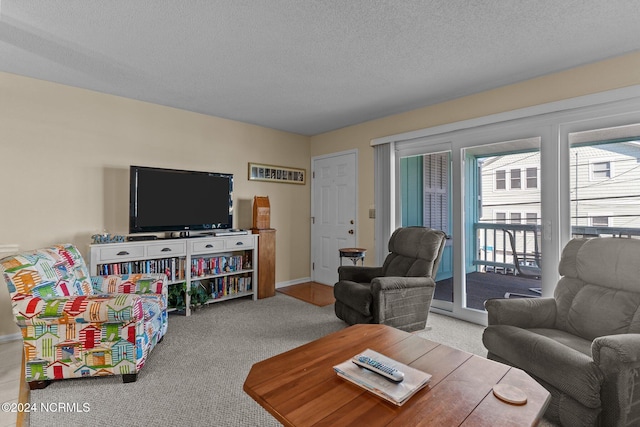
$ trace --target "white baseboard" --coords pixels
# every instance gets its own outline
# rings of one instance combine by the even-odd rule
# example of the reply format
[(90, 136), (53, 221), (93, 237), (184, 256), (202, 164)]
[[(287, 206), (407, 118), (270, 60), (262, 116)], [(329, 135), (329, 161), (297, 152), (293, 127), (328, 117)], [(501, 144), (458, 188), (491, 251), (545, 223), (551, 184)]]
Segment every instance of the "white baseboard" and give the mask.
[(291, 280), (289, 281), (276, 283), (276, 288), (279, 288), (294, 285), (308, 282), (312, 281), (310, 277), (305, 277), (307, 278), (302, 278)]
[(0, 343), (8, 342), (16, 340), (22, 339), (22, 334), (20, 333), (13, 333), (15, 334), (4, 335), (0, 335)]

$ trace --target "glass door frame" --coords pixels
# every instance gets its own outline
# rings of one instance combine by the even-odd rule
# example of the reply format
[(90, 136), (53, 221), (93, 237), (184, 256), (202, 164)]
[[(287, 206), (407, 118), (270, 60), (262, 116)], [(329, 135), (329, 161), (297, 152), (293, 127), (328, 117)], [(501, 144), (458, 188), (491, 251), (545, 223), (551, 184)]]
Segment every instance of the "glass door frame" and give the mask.
[[(494, 144), (498, 142), (535, 138), (540, 138), (541, 171), (545, 169), (543, 162), (543, 141), (550, 140), (550, 126), (541, 124), (535, 121), (528, 124), (519, 122), (509, 124), (499, 123), (494, 125), (460, 131), (445, 135), (397, 143), (394, 148), (395, 176), (393, 187), (395, 196), (401, 194), (400, 188), (399, 169), (400, 158), (449, 151), (451, 155), (451, 206), (452, 212), (451, 239), (453, 251), (453, 303), (434, 300), (431, 307), (434, 312), (449, 315), (479, 324), (487, 324), (487, 315), (485, 311), (466, 307), (466, 268), (470, 249), (466, 242), (472, 242), (475, 237), (473, 230), (473, 218), (468, 218), (466, 201), (469, 196), (466, 186), (468, 170), (465, 149)], [(551, 278), (554, 269), (548, 269), (551, 274), (543, 274), (542, 281), (543, 293), (553, 292), (544, 283), (556, 283), (557, 274)], [(394, 206), (395, 227), (401, 226), (401, 204), (396, 196)], [(552, 181), (549, 176), (541, 175), (541, 201), (545, 196), (545, 187), (549, 187)], [(549, 209), (542, 204), (541, 216), (543, 225)], [(541, 249), (544, 254), (549, 243), (542, 241)], [(547, 156), (556, 160), (555, 156)]]
[[(477, 129), (471, 129), (460, 132), (454, 140), (454, 144), (459, 162), (458, 172), (453, 172), (460, 177), (459, 184), (454, 191), (454, 196), (459, 204), (453, 207), (457, 213), (455, 224), (462, 228), (462, 236), (459, 242), (454, 242), (454, 247), (459, 250), (458, 257), (460, 261), (454, 265), (458, 278), (458, 283), (454, 283), (454, 287), (462, 298), (455, 305), (454, 314), (458, 317), (477, 323), (486, 324), (487, 320), (487, 315), (485, 311), (465, 307), (462, 303), (466, 301), (466, 290), (467, 258), (472, 256), (473, 242), (476, 238), (473, 223), (477, 219), (470, 214), (475, 206), (466, 206), (470, 203), (477, 204), (471, 197), (477, 190), (469, 190), (467, 185), (477, 181), (475, 176), (466, 176), (470, 174), (477, 174), (476, 170), (468, 165), (467, 151), (471, 149), (476, 150), (483, 146), (489, 146), (505, 142), (525, 140), (532, 138), (539, 138), (540, 144), (540, 183), (541, 217), (543, 227), (549, 223), (549, 216), (553, 210), (552, 206), (544, 203), (545, 198), (549, 199), (549, 193), (553, 193), (553, 174), (547, 174), (547, 170), (552, 169), (553, 165), (546, 164), (545, 159), (552, 156), (545, 156), (545, 151), (548, 151), (550, 138), (550, 127), (535, 120), (521, 120), (511, 123), (500, 123)], [(549, 288), (550, 283), (557, 281), (553, 274), (555, 269), (543, 269), (541, 280), (542, 292), (552, 292)], [(541, 252), (550, 251), (553, 260), (553, 252), (550, 248), (551, 241), (543, 238), (541, 242)]]
[[(452, 192), (451, 196), (452, 218), (454, 301), (448, 311), (435, 306), (431, 310), (480, 324), (487, 324), (486, 312), (463, 307), (462, 302), (466, 300), (464, 278), (465, 274), (466, 242), (470, 237), (465, 222), (465, 149), (497, 142), (539, 137), (540, 143), (542, 240), (541, 249), (551, 266), (558, 263), (562, 249), (571, 238), (570, 208), (569, 149), (569, 133), (640, 123), (640, 85), (633, 87), (585, 96), (449, 124), (382, 138), (372, 141), (372, 145), (387, 144), (391, 146), (389, 174), (384, 179), (391, 190), (391, 207), (390, 218), (377, 218), (392, 226), (397, 225), (396, 216), (398, 205), (395, 195), (398, 183), (396, 157), (451, 150), (452, 164)], [(545, 268), (542, 277), (542, 297), (552, 296), (559, 277), (556, 268)]]

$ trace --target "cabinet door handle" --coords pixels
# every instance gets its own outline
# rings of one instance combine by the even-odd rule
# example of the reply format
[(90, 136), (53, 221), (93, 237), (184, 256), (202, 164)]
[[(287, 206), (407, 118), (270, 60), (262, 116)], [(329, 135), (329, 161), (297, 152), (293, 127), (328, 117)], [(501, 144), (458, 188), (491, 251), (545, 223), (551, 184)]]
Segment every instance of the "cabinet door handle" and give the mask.
[(164, 248), (160, 251), (164, 252), (168, 252), (172, 251), (172, 249), (167, 247)]
[(212, 244), (208, 244), (204, 247), (209, 248), (213, 248), (213, 245)]
[(120, 256), (129, 255), (129, 252), (123, 250), (123, 251), (118, 252), (116, 255)]
[(236, 243), (237, 247), (239, 245), (243, 245), (243, 242), (239, 241), (237, 242)]

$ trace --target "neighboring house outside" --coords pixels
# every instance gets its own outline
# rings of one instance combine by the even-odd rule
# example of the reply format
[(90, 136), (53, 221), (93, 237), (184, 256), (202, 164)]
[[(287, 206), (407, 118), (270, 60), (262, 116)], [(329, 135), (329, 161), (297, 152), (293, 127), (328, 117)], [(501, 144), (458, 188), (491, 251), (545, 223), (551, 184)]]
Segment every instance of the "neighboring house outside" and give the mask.
[(481, 184), (480, 198), (481, 202), (480, 222), (527, 224), (540, 224), (540, 157), (539, 152), (490, 157), (478, 162), (480, 170)]
[[(607, 144), (576, 146), (570, 150), (571, 219), (574, 235), (628, 235), (629, 230), (620, 229), (632, 229), (631, 234), (640, 235), (640, 141), (627, 141)], [(481, 180), (480, 199), (481, 208), (479, 222), (496, 224), (498, 228), (510, 229), (515, 237), (517, 251), (532, 253), (539, 250), (540, 244), (540, 153), (536, 151), (489, 157), (478, 160)], [(513, 262), (509, 241), (503, 238), (504, 232), (494, 233), (478, 232), (478, 259), (499, 259), (508, 264)]]
[(636, 141), (618, 143), (606, 144), (579, 147), (571, 150), (571, 173), (572, 225), (592, 227), (640, 228), (640, 142)]

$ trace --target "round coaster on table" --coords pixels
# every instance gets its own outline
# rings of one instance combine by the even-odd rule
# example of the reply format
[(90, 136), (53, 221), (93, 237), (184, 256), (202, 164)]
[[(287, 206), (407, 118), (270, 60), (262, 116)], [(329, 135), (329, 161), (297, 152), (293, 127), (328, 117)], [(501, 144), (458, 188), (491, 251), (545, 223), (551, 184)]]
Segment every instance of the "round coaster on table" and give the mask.
[(512, 404), (519, 405), (523, 405), (527, 403), (527, 396), (525, 392), (519, 388), (506, 384), (497, 384), (493, 386), (493, 394), (499, 399), (505, 402)]

